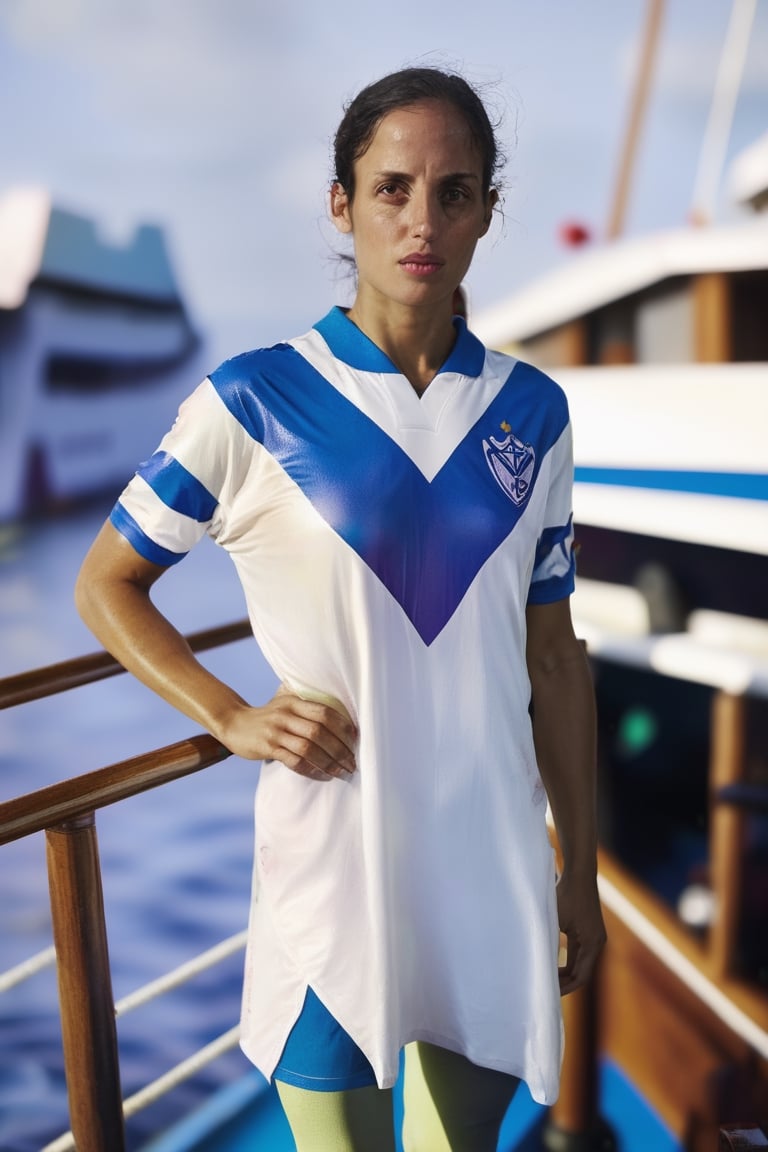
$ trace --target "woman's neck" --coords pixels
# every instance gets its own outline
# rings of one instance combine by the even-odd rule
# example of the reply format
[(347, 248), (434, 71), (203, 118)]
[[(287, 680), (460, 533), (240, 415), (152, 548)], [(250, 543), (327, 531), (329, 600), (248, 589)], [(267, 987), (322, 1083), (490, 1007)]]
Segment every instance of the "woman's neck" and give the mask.
[(347, 312), (348, 318), (385, 353), (407, 379), (419, 396), (424, 392), (449, 355), (456, 338), (449, 306), (441, 310), (400, 306), (381, 309), (366, 305), (358, 298)]

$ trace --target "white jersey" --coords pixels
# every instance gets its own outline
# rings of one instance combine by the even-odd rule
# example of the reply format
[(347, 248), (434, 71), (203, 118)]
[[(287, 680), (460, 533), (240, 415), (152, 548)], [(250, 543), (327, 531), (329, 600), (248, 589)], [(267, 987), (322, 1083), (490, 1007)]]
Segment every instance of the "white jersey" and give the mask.
[(231, 554), (243, 586), (255, 638), (280, 679), (301, 696), (342, 702), (358, 727), (357, 770), (350, 780), (312, 781), (273, 761), (263, 764), (256, 795), (256, 866), (242, 1018), (242, 1047), (269, 1078), (310, 986), (369, 1059), (381, 1088), (396, 1080), (400, 1046), (421, 1038), (526, 1080), (535, 1101), (551, 1103), (557, 1096), (561, 1053), (554, 862), (545, 824), (546, 802), (534, 755), (525, 657), (525, 604), (552, 602), (573, 591), (570, 425), (563, 391), (537, 369), (484, 348), (459, 320), (454, 351), (421, 398), (381, 351), (335, 308), (303, 337), (226, 361), (183, 404), (175, 426), (125, 490), (111, 520), (143, 556), (163, 566), (178, 561), (206, 531)]

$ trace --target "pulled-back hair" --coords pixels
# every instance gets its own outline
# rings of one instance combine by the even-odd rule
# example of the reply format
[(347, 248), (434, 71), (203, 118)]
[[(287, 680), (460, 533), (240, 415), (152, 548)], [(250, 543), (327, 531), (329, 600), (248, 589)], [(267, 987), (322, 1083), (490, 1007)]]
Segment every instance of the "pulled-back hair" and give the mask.
[(355, 190), (354, 164), (367, 150), (381, 120), (390, 112), (426, 100), (435, 100), (453, 105), (464, 119), (472, 139), (482, 158), (482, 188), (484, 195), (488, 194), (495, 176), (503, 161), (494, 130), (483, 102), (473, 87), (459, 74), (428, 67), (410, 67), (388, 75), (364, 88), (348, 105), (334, 140), (335, 180), (341, 184), (352, 201)]

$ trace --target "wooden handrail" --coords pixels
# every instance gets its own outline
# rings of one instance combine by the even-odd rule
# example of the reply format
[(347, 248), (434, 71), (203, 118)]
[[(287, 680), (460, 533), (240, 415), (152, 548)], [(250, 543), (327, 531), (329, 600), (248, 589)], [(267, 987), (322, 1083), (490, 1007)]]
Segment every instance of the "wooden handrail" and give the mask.
[[(102, 651), (0, 679), (0, 709), (5, 709), (40, 699), (121, 674), (126, 670), (109, 654)], [(252, 636), (250, 624), (247, 618), (239, 621), (190, 634), (186, 639), (193, 651), (197, 652), (228, 644)]]
[[(231, 755), (228, 749), (209, 735), (199, 735), (0, 803), (0, 845), (45, 830), (52, 918), (58, 960), (57, 967), (65, 1064), (73, 1136), (81, 1152), (122, 1152), (125, 1145), (119, 1063), (94, 811), (215, 764)], [(100, 652), (0, 680), (0, 709), (27, 703), (120, 674), (125, 669), (107, 653)], [(252, 634), (247, 619), (196, 633), (187, 638), (192, 650), (200, 651), (238, 641)]]
[(717, 986), (724, 998), (732, 1002), (735, 1007), (764, 1031), (768, 1031), (768, 1000), (762, 991), (734, 975), (721, 976), (705, 941), (695, 938), (666, 903), (626, 869), (608, 850), (601, 848), (599, 852), (599, 871), (601, 879), (620, 891), (627, 902), (667, 940), (673, 949), (709, 981)]
[(46, 787), (0, 803), (0, 845), (86, 816), (95, 810), (205, 768), (228, 757), (232, 753), (210, 735), (199, 735), (152, 752), (140, 755)]

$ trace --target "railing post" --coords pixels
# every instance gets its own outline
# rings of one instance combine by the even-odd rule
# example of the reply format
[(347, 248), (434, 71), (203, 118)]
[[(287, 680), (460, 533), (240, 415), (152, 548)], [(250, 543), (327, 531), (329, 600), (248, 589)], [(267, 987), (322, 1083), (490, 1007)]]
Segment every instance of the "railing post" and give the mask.
[(565, 1038), (565, 1052), (558, 1100), (551, 1110), (551, 1119), (558, 1128), (565, 1132), (576, 1133), (592, 1132), (596, 1124), (598, 1098), (597, 1075), (597, 1041), (595, 992), (594, 983), (590, 983), (565, 997), (562, 1004)]
[(714, 696), (712, 714), (711, 761), (709, 774), (711, 799), (710, 818), (710, 869), (715, 908), (709, 939), (709, 950), (716, 977), (721, 978), (731, 974), (740, 924), (744, 831), (744, 813), (740, 808), (717, 802), (717, 795), (721, 788), (740, 782), (743, 777), (746, 706), (745, 697), (719, 692)]
[(602, 1119), (599, 1112), (598, 979), (596, 970), (588, 984), (567, 995), (562, 1002), (565, 1037), (565, 1051), (558, 1100), (549, 1111), (541, 1135), (542, 1146), (549, 1152), (610, 1152), (617, 1147), (612, 1131)]
[(63, 1044), (72, 1133), (79, 1152), (124, 1152), (125, 1141), (116, 1029), (94, 813), (52, 827), (46, 831), (49, 884), (57, 964)]

